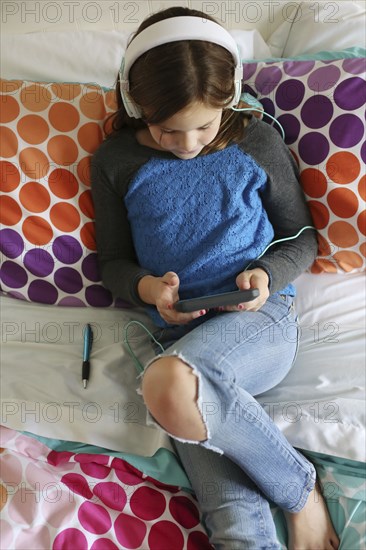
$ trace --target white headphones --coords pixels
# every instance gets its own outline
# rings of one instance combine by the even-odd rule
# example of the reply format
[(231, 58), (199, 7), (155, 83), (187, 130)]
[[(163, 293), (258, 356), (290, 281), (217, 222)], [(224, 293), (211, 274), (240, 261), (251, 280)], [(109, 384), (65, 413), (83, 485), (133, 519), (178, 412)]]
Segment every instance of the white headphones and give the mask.
[(192, 16), (179, 16), (160, 21), (148, 27), (136, 36), (126, 50), (121, 66), (119, 74), (121, 97), (127, 113), (130, 117), (141, 118), (142, 114), (139, 108), (133, 101), (129, 94), (129, 71), (134, 62), (145, 52), (155, 47), (166, 43), (184, 40), (201, 40), (211, 42), (221, 46), (228, 50), (233, 56), (235, 61), (235, 71), (234, 78), (235, 92), (233, 100), (225, 108), (229, 108), (238, 103), (241, 95), (242, 65), (237, 45), (230, 33), (220, 25), (212, 21), (198, 17)]

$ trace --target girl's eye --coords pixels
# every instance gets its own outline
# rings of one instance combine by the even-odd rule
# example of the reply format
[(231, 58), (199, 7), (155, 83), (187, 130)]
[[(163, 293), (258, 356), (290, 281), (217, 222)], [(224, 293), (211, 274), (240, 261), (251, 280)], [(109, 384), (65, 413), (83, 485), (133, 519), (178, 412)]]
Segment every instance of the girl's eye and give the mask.
[(164, 134), (171, 134), (175, 131), (173, 130), (169, 130), (161, 129), (161, 133)]

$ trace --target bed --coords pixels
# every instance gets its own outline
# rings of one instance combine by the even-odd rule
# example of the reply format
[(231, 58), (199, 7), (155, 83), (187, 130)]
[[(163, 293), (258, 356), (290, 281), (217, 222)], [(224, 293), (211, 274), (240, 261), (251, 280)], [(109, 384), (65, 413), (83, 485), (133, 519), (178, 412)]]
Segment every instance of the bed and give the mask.
[[(103, 121), (115, 108), (113, 86), (128, 36), (147, 14), (168, 6), (169, 1), (82, 2), (3, 2), (1, 49), (1, 302), (1, 485), (1, 549), (104, 550), (128, 549), (159, 550), (203, 550), (211, 548), (189, 480), (164, 432), (146, 422), (146, 409), (138, 392), (139, 376), (133, 353), (143, 362), (154, 356), (150, 340), (143, 327), (152, 328), (145, 311), (113, 298), (103, 286), (98, 272), (90, 184), (91, 156), (103, 139)], [(302, 184), (318, 231), (319, 254), (313, 265), (296, 282), (301, 335), (295, 366), (279, 386), (260, 396), (260, 402), (293, 445), (303, 451), (316, 466), (330, 513), (341, 541), (340, 550), (366, 549), (365, 458), (365, 197), (365, 2), (209, 2), (189, 0), (174, 3), (196, 7), (217, 18), (232, 32), (241, 51), (245, 87), (284, 128), (287, 142), (300, 168)], [(84, 389), (81, 374), (85, 325), (92, 326), (91, 376)], [(272, 507), (280, 544), (286, 550), (287, 536), (282, 511)]]

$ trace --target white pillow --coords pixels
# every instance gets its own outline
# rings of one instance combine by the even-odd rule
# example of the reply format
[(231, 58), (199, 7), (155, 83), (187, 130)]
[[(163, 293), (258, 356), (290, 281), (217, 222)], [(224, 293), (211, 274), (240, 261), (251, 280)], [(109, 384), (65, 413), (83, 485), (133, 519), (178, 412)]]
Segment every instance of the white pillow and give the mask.
[[(68, 82), (97, 83), (105, 88), (113, 88), (130, 33), (130, 31), (119, 32), (115, 31), (60, 31), (58, 32), (39, 32), (24, 34), (2, 34), (1, 39), (1, 77), (5, 79), (15, 79), (54, 82)], [(238, 45), (241, 57), (245, 59), (260, 59), (270, 57), (271, 53), (269, 48), (257, 30), (232, 30), (231, 32)]]
[(114, 86), (129, 34), (129, 32), (107, 31), (77, 31), (67, 32), (62, 31), (58, 32), (40, 32), (24, 34), (2, 35), (1, 40), (1, 78), (55, 82), (69, 82), (96, 83), (109, 88)]
[(286, 58), (306, 54), (316, 53), (322, 51), (334, 51), (356, 46), (365, 47), (365, 3), (358, 1), (338, 1), (329, 2), (301, 2), (296, 10), (291, 10), (285, 6), (286, 11), (282, 13), (283, 22), (272, 34), (267, 41), (273, 56)]

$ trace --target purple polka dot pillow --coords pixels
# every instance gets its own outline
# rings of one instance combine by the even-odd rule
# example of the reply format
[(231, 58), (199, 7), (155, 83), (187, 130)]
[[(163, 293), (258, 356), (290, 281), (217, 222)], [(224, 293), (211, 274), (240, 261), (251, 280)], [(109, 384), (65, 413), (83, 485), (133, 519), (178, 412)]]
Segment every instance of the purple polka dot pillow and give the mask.
[[(246, 63), (244, 67), (244, 89), (259, 99), (266, 113), (276, 118), (285, 131), (286, 141), (300, 167), (301, 181), (318, 233), (318, 257), (311, 269), (312, 273), (329, 272), (347, 273), (365, 270), (366, 246), (365, 242), (366, 228), (365, 200), (366, 196), (365, 166), (366, 158), (365, 133), (365, 105), (366, 99), (365, 58), (349, 58), (328, 61), (316, 60), (287, 60), (272, 62)], [(269, 118), (263, 118), (277, 127)]]
[(107, 115), (115, 109), (114, 93), (93, 85), (41, 83), (1, 80), (0, 190), (1, 194), (0, 216), (1, 226), (0, 238), (2, 259), (1, 266), (1, 289), (10, 295), (25, 300), (63, 306), (86, 306), (103, 307), (128, 305), (121, 302), (115, 303), (109, 291), (103, 287), (98, 270), (94, 230), (94, 211), (91, 197), (89, 172), (91, 156), (103, 139), (103, 124)]

